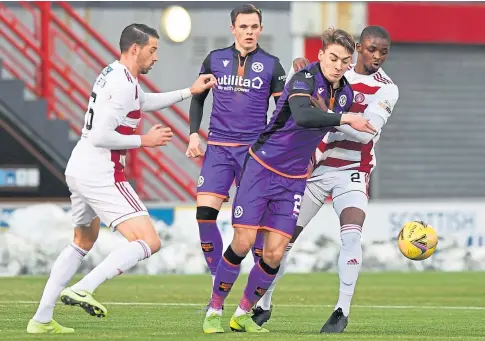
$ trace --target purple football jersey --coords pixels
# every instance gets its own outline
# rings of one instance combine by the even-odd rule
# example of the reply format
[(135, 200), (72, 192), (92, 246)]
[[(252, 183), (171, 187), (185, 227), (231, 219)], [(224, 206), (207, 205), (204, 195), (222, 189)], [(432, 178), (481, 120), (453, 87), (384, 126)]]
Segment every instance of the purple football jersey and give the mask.
[(285, 87), (272, 117), (264, 132), (260, 135), (257, 141), (251, 148), (250, 152), (257, 160), (268, 168), (288, 177), (302, 177), (306, 176), (308, 165), (314, 151), (324, 136), (333, 127), (321, 128), (307, 128), (297, 125), (290, 110), (288, 99), (292, 94), (303, 94), (315, 97), (319, 94), (324, 98), (329, 109), (336, 113), (348, 112), (353, 101), (353, 91), (347, 80), (343, 78), (339, 89), (333, 89), (331, 84), (323, 75), (319, 63), (315, 62), (309, 65), (294, 75)]
[(227, 48), (212, 51), (204, 61), (200, 73), (211, 73), (217, 78), (218, 86), (213, 89), (213, 105), (209, 128), (209, 141), (242, 144), (252, 144), (263, 131), (267, 123), (268, 102), (271, 95), (279, 96), (285, 86), (286, 74), (277, 57), (269, 54), (259, 47), (244, 58), (241, 57), (239, 52), (234, 45)]

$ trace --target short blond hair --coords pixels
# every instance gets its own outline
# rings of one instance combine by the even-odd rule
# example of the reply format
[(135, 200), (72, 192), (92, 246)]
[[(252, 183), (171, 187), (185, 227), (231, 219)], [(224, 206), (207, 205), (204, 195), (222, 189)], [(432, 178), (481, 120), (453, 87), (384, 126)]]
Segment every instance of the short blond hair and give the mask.
[(322, 50), (325, 50), (327, 46), (333, 44), (337, 44), (343, 46), (349, 53), (353, 54), (355, 50), (355, 45), (356, 47), (355, 41), (352, 36), (352, 35), (345, 31), (340, 29), (330, 28), (324, 31), (321, 38), (322, 42)]

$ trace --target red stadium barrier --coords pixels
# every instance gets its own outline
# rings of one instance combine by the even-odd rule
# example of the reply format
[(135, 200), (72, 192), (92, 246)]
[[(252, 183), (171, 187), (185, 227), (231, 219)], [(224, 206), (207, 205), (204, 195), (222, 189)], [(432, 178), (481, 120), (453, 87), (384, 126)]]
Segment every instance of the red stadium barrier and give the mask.
[[(72, 130), (79, 134), (91, 86), (83, 76), (55, 51), (55, 47), (61, 43), (78, 56), (90, 70), (100, 70), (110, 62), (104, 59), (53, 13), (50, 2), (30, 2), (22, 1), (22, 5), (26, 11), (32, 14), (34, 28), (30, 29), (17, 18), (4, 4), (0, 3), (0, 21), (4, 24), (0, 29), (1, 33), (17, 53), (21, 53), (25, 58), (21, 61), (6, 47), (1, 47), (5, 68), (14, 76), (24, 81), (28, 89), (35, 94), (47, 100), (49, 117), (55, 117), (68, 120)], [(196, 183), (188, 173), (160, 150), (141, 149), (129, 152), (131, 160), (127, 168), (127, 173), (135, 182), (141, 198), (150, 198), (143, 184), (145, 177), (142, 173), (147, 172), (181, 201), (185, 201), (189, 198), (194, 198), (196, 194)], [(103, 53), (112, 56), (111, 60), (119, 58), (119, 53), (77, 14), (67, 2), (57, 2), (67, 15), (77, 23), (85, 33), (101, 47)], [(161, 123), (170, 127), (174, 133), (173, 145), (179, 152), (184, 153), (188, 142), (188, 136), (159, 112), (143, 116), (143, 119), (152, 124)], [(189, 122), (188, 116), (177, 106), (169, 107), (185, 125)], [(145, 77), (140, 77), (140, 81), (150, 92), (161, 92), (158, 88)], [(151, 185), (150, 189), (151, 197), (161, 200), (169, 198)], [(199, 157), (190, 161), (200, 166), (202, 161)], [(207, 141), (207, 132), (200, 131), (201, 138)]]

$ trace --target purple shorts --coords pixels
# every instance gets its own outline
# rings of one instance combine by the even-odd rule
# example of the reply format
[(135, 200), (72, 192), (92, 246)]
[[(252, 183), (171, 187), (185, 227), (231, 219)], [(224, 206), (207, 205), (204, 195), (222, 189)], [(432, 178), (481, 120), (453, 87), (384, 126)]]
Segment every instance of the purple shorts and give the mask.
[(256, 229), (263, 229), (278, 233), (287, 237), (291, 238), (295, 229), (306, 184), (306, 178), (287, 178), (267, 169), (254, 159), (248, 156), (236, 194), (233, 205), (233, 215), (232, 222), (234, 227)]
[(248, 152), (249, 146), (245, 145), (241, 146), (228, 146), (212, 145), (208, 144), (204, 160), (198, 181), (197, 194), (208, 194), (223, 198), (228, 197), (231, 186), (234, 180), (236, 180), (236, 185), (238, 185), (245, 158)]

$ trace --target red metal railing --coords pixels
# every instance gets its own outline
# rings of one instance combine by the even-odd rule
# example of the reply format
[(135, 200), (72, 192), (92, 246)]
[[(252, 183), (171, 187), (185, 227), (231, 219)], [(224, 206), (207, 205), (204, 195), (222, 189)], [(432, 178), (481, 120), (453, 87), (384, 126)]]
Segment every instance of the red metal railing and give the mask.
[[(97, 53), (53, 13), (50, 2), (20, 2), (25, 10), (32, 15), (34, 29), (30, 28), (20, 20), (4, 4), (0, 3), (0, 20), (4, 25), (5, 29), (0, 26), (0, 33), (17, 52), (21, 53), (24, 58), (22, 62), (6, 47), (1, 46), (0, 50), (4, 58), (5, 68), (14, 76), (23, 80), (30, 91), (47, 100), (49, 116), (68, 120), (73, 131), (78, 134), (82, 123), (91, 84), (62, 57), (56, 52), (55, 47), (61, 43), (82, 60), (90, 70), (100, 70), (109, 62), (103, 60)], [(196, 183), (181, 167), (159, 150), (143, 149), (129, 153), (128, 175), (135, 180), (140, 197), (148, 197), (148, 193), (143, 185), (143, 171), (148, 173), (180, 200), (184, 201), (195, 196)], [(104, 40), (102, 36), (87, 24), (67, 2), (57, 2), (64, 11), (107, 52), (116, 60), (119, 53)], [(183, 154), (189, 138), (158, 111), (152, 115), (144, 115), (144, 119), (151, 124), (162, 123), (171, 127), (174, 133), (173, 146)], [(165, 200), (168, 196), (151, 184), (148, 188), (153, 197)], [(171, 106), (172, 111), (187, 125), (189, 117), (176, 106)], [(140, 76), (140, 80), (150, 91), (161, 92), (148, 79)], [(200, 132), (203, 139), (207, 139), (206, 132)], [(200, 166), (201, 159), (193, 159), (195, 163)], [(29, 74), (28, 69), (34, 70)]]

